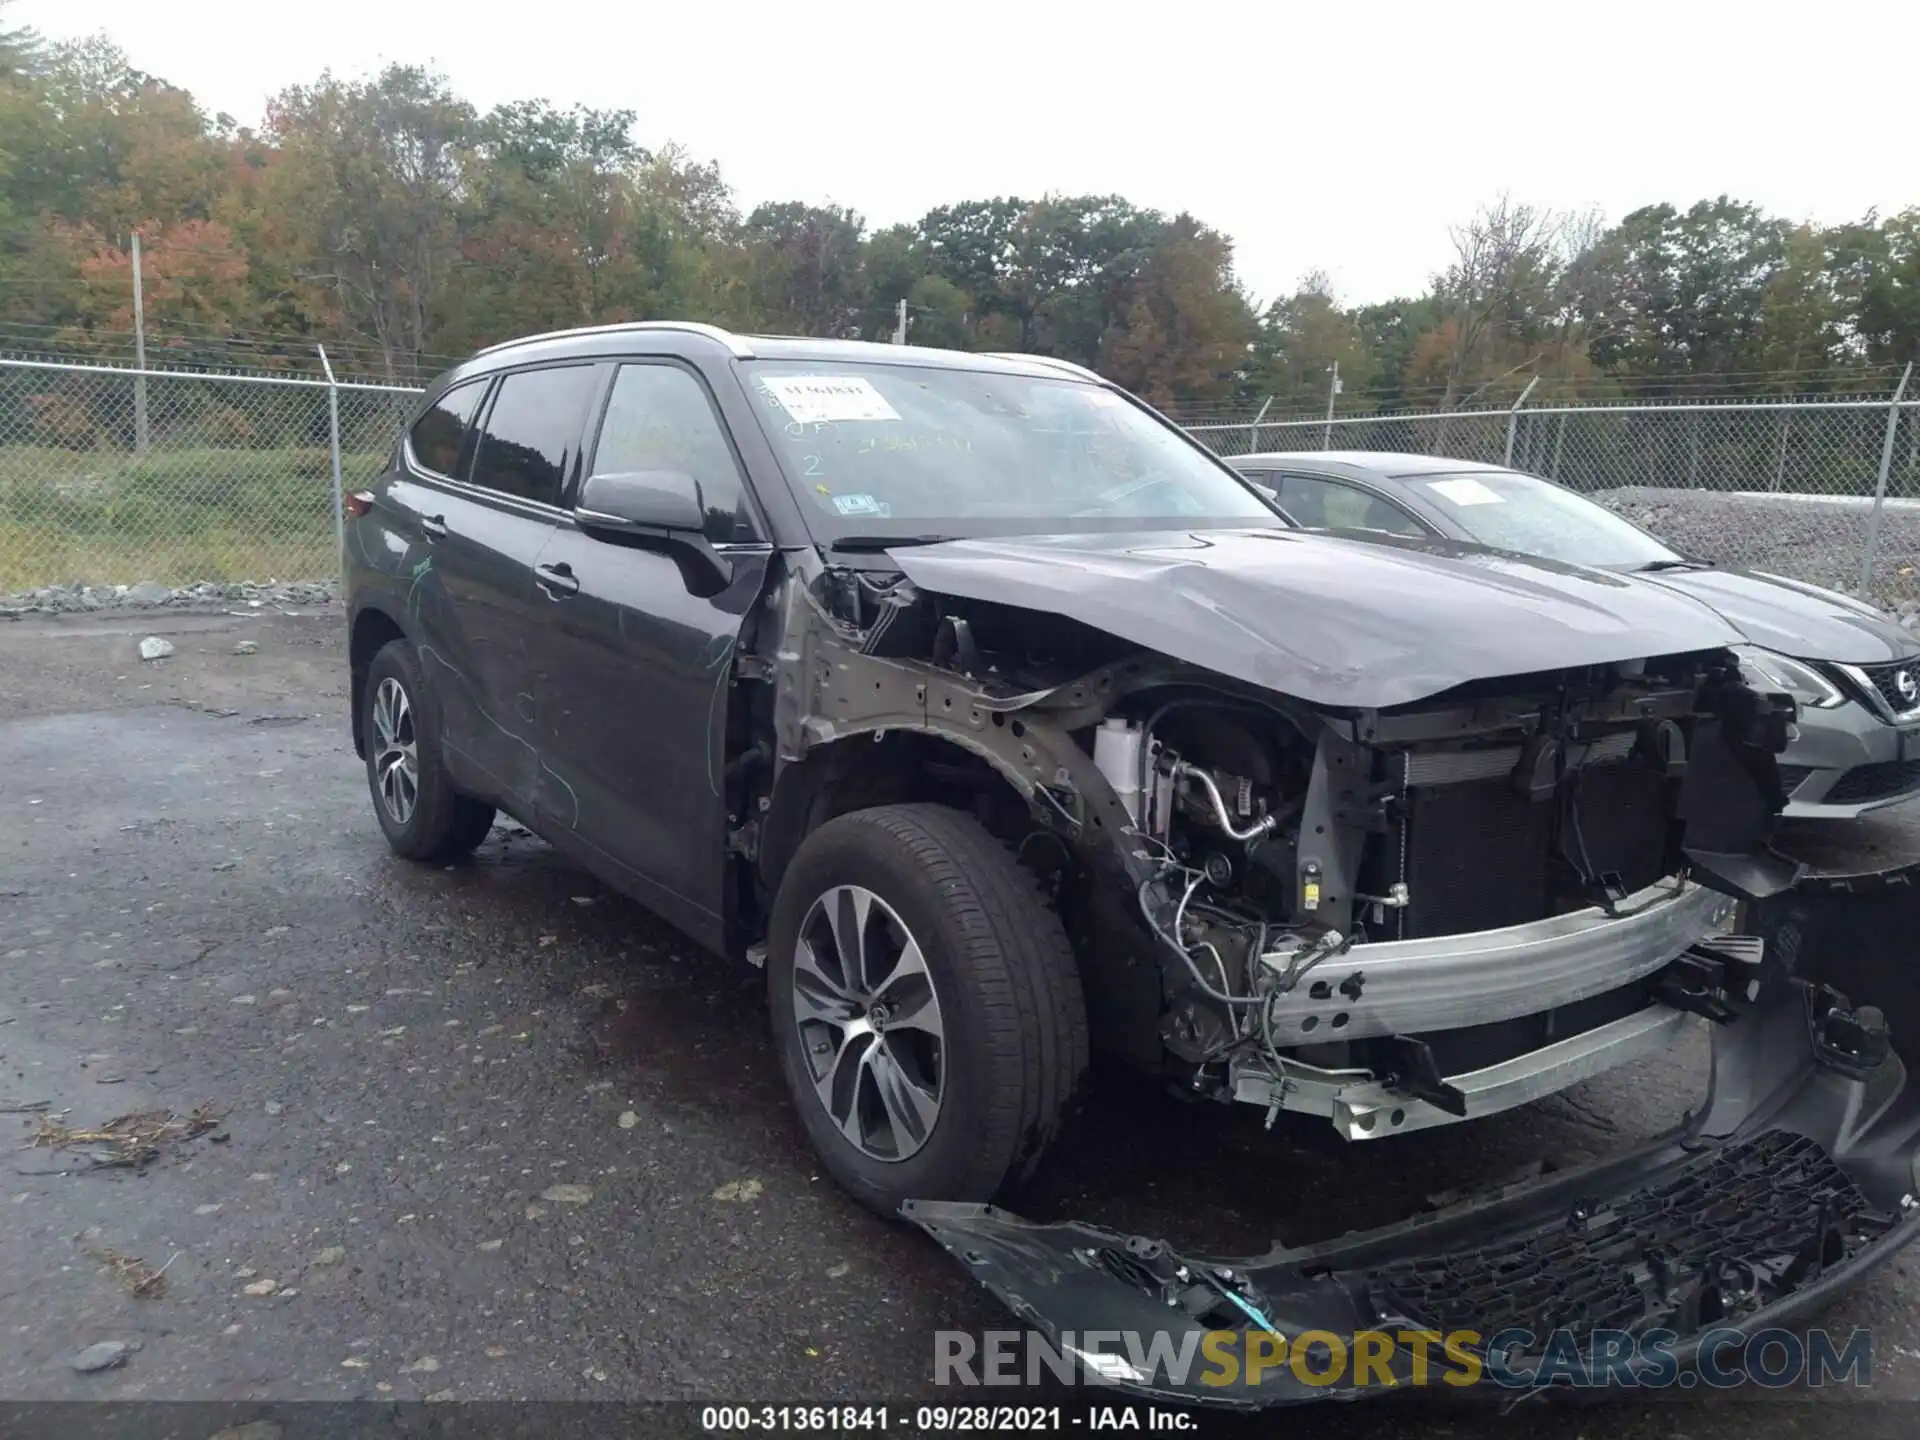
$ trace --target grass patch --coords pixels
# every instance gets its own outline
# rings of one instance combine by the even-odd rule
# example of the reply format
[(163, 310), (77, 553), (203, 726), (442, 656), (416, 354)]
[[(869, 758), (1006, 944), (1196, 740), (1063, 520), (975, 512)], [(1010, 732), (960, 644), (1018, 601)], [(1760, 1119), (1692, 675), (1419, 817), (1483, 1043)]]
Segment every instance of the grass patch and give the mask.
[[(330, 456), (325, 447), (180, 449), (138, 457), (120, 452), (0, 446), (0, 591), (54, 584), (130, 584), (149, 579), (175, 585), (202, 580), (322, 580), (339, 574)], [(351, 490), (379, 473), (385, 456), (358, 452), (343, 458), (343, 483)]]

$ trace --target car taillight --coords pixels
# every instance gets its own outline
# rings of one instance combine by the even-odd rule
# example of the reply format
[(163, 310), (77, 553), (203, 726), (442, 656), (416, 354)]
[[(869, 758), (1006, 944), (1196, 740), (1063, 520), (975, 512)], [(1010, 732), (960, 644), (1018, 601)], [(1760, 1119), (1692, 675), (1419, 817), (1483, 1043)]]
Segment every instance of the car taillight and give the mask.
[(356, 518), (364, 516), (370, 511), (374, 503), (374, 495), (368, 491), (350, 493), (345, 498), (345, 507), (348, 514)]

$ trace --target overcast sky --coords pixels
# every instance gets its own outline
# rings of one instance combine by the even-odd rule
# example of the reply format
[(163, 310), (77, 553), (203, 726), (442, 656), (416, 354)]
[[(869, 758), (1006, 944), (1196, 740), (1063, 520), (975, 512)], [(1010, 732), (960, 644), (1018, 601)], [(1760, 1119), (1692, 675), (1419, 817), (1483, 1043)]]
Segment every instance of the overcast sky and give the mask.
[(1192, 0), (1171, 6), (991, 0), (941, 5), (835, 0), (454, 5), (355, 0), (296, 6), (215, 0), (18, 0), (7, 15), (56, 39), (106, 31), (140, 68), (192, 90), (205, 107), (256, 124), (269, 93), (328, 69), (358, 76), (393, 60), (431, 64), (478, 105), (525, 97), (634, 110), (642, 143), (678, 142), (720, 165), (746, 207), (769, 198), (844, 203), (877, 225), (913, 219), (936, 204), (1000, 194), (1117, 192), (1144, 206), (1189, 211), (1234, 237), (1240, 274), (1258, 298), (1272, 298), (1319, 268), (1350, 303), (1415, 291), (1449, 258), (1448, 227), (1500, 192), (1550, 208), (1598, 208), (1614, 219), (1643, 204), (1733, 194), (1794, 218), (1835, 221), (1920, 203), (1920, 170), (1910, 160), (1920, 3), (1830, 4), (1812, 9), (1701, 0), (1629, 3), (1283, 5)]

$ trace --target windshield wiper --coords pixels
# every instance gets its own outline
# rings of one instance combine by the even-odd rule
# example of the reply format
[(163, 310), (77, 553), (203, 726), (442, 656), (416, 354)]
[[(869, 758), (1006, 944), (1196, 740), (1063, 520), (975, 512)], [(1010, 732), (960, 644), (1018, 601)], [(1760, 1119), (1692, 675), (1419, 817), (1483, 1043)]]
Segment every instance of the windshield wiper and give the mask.
[(944, 543), (961, 537), (937, 534), (918, 534), (901, 536), (857, 535), (841, 536), (832, 541), (829, 548), (834, 551), (853, 553), (875, 553), (894, 548), (920, 546)]
[(1635, 573), (1649, 573), (1681, 569), (1691, 569), (1708, 568), (1709, 562), (1684, 558), (1670, 558), (1650, 561), (1635, 567)]

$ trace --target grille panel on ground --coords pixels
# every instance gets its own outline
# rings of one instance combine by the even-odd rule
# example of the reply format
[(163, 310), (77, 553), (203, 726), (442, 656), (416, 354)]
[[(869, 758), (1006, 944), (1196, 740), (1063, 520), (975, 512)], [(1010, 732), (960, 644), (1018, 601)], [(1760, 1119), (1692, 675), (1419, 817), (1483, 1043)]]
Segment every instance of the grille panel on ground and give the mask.
[(1442, 1331), (1468, 1327), (1487, 1336), (1513, 1326), (1543, 1337), (1562, 1326), (1586, 1333), (1597, 1328), (1641, 1329), (1693, 1317), (1675, 1328), (1691, 1330), (1722, 1315), (1736, 1317), (1790, 1292), (1893, 1227), (1894, 1218), (1876, 1211), (1816, 1141), (1776, 1130), (1708, 1154), (1645, 1189), (1479, 1249), (1409, 1260), (1344, 1278), (1370, 1292), (1377, 1302)]
[(1840, 777), (1828, 792), (1826, 799), (1829, 803), (1860, 803), (1902, 795), (1920, 788), (1920, 761), (1890, 761), (1857, 766)]

